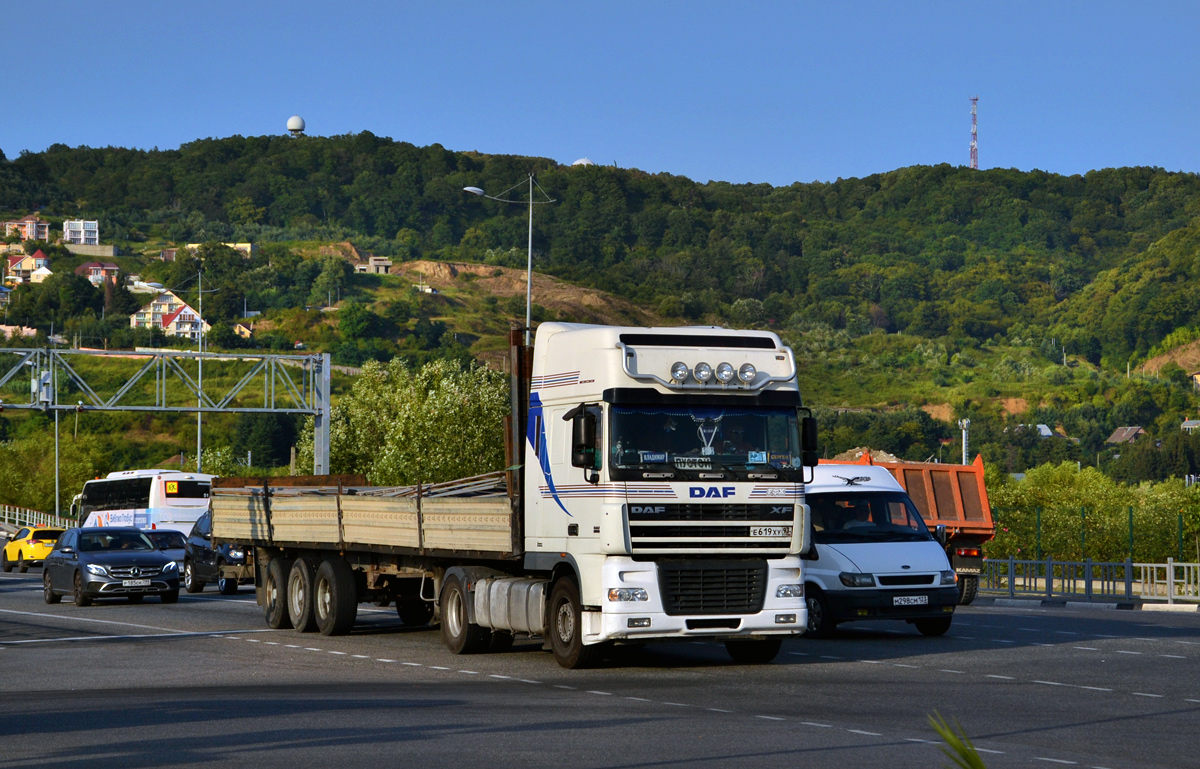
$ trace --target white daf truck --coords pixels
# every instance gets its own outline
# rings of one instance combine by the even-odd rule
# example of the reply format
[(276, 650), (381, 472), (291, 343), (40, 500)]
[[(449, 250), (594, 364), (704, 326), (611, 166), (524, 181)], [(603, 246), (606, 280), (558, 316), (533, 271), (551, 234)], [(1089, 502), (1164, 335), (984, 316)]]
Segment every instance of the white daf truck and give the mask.
[(213, 539), (243, 545), (253, 556), (259, 598), (269, 625), (334, 634), (350, 630), (360, 601), (393, 601), (406, 624), (439, 620), (444, 643), (455, 654), (505, 649), (516, 634), (542, 638), (563, 667), (590, 666), (611, 643), (672, 639), (721, 638), (734, 660), (758, 664), (775, 658), (782, 638), (803, 632), (807, 617), (800, 557), (810, 546), (803, 480), (816, 464), (816, 423), (800, 401), (793, 354), (774, 333), (709, 327), (629, 328), (547, 323), (538, 327), (533, 350), (522, 345), (519, 330), (510, 339), (513, 404), (505, 491), (489, 491), (486, 478), (412, 488), (369, 488), (361, 478), (283, 479), (219, 479), (213, 489)]

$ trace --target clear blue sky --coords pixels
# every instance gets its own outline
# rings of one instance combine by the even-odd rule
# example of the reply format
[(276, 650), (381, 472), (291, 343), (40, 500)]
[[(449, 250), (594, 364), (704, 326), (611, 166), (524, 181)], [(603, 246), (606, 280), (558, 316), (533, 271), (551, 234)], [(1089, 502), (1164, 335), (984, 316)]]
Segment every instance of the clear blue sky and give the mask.
[(282, 133), (289, 115), (301, 114), (313, 135), (371, 132), (420, 145), (439, 143), (450, 149), (546, 156), (565, 163), (586, 156), (598, 163), (719, 180), (779, 184), (860, 176), (915, 164), (968, 163), (970, 96), (978, 94), (980, 167), (1036, 168), (1070, 174), (1114, 166), (1147, 165), (1200, 172), (1200, 55), (1200, 2), (644, 2), (201, 2), (5, 2), (4, 77), (8, 95), (0, 146), (9, 157), (53, 144), (173, 148), (197, 138)]

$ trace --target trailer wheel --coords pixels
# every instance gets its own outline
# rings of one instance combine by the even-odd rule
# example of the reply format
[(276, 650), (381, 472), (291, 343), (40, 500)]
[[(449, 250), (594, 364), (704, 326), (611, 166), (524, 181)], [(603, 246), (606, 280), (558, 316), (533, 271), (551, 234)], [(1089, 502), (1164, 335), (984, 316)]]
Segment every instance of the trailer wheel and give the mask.
[(316, 568), (310, 556), (300, 556), (294, 562), (289, 572), (287, 584), (287, 605), (289, 618), (293, 627), (300, 633), (307, 633), (315, 631), (317, 627), (313, 611), (313, 585)]
[(781, 649), (782, 637), (761, 639), (731, 639), (724, 641), (727, 652), (734, 662), (741, 664), (766, 664), (775, 659)]
[(964, 605), (968, 605), (972, 603), (978, 594), (979, 576), (969, 575), (965, 576), (959, 575), (959, 604)]
[(239, 585), (237, 577), (225, 577), (223, 576), (218, 578), (218, 589), (220, 594), (225, 595), (233, 595), (237, 593)]
[(313, 611), (317, 626), (323, 636), (343, 635), (349, 632), (356, 620), (358, 602), (354, 574), (350, 565), (343, 558), (330, 558), (323, 561), (316, 572), (313, 591)]
[(287, 572), (284, 558), (274, 558), (269, 561), (264, 581), (264, 601), (263, 606), (266, 623), (271, 629), (285, 629), (293, 626), (288, 612), (286, 598)]
[(406, 627), (420, 627), (428, 625), (434, 614), (434, 606), (432, 602), (419, 599), (398, 599), (396, 605), (397, 615)]
[(913, 620), (913, 623), (922, 635), (931, 637), (944, 635), (950, 629), (952, 622), (952, 616), (920, 619)]
[(465, 589), (457, 576), (449, 576), (444, 582), (441, 595), (441, 631), (444, 644), (454, 654), (472, 654), (486, 651), (489, 645), (491, 633), (488, 629), (468, 621), (467, 603), (468, 599)]
[(820, 638), (827, 637), (832, 634), (837, 624), (833, 617), (828, 601), (822, 591), (810, 584), (806, 589), (806, 602), (808, 613), (808, 621), (805, 635)]
[(602, 649), (595, 645), (587, 646), (583, 644), (582, 614), (579, 590), (574, 577), (564, 576), (555, 583), (551, 593), (549, 608), (549, 626), (548, 633), (555, 660), (563, 667), (569, 669), (578, 669), (592, 667), (600, 661)]

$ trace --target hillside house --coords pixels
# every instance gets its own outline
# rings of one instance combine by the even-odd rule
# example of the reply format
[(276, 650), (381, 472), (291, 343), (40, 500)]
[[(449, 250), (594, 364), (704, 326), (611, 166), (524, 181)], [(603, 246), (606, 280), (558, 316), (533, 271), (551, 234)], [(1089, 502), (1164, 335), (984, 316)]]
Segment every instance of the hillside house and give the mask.
[(1141, 426), (1125, 426), (1119, 427), (1106, 439), (1105, 443), (1114, 445), (1131, 444), (1147, 433)]
[(1200, 427), (1200, 419), (1187, 419), (1181, 425), (1181, 429), (1182, 431), (1190, 434)]
[(33, 284), (40, 284), (53, 275), (52, 271), (47, 267), (43, 266), (33, 271), (29, 277), (29, 282)]
[(62, 242), (66, 244), (89, 245), (99, 245), (99, 238), (98, 221), (84, 220), (68, 220), (63, 222), (63, 235)]
[(87, 278), (93, 285), (99, 286), (105, 281), (109, 281), (115, 285), (118, 279), (119, 266), (114, 263), (108, 262), (88, 262), (77, 267), (74, 272), (77, 274)]
[(234, 324), (233, 329), (236, 335), (244, 339), (250, 339), (253, 334), (253, 324), (247, 325), (240, 323)]
[(32, 214), (15, 221), (4, 222), (6, 238), (18, 232), (22, 241), (29, 240), (49, 241), (49, 223), (41, 220), (37, 215)]
[(370, 274), (390, 274), (390, 270), (393, 264), (391, 260), (385, 257), (375, 256), (370, 256), (366, 261), (354, 263), (354, 268), (356, 272)]
[(176, 259), (178, 249), (174, 248), (168, 248), (160, 250), (158, 258), (164, 262), (174, 262)]
[(37, 270), (43, 268), (49, 269), (49, 258), (39, 249), (32, 254), (20, 254), (6, 256), (7, 264), (6, 279), (17, 283), (28, 281), (33, 273)]
[(185, 336), (197, 342), (202, 333), (207, 333), (211, 328), (194, 309), (170, 291), (164, 291), (149, 303), (130, 316), (130, 328), (160, 328), (167, 336)]

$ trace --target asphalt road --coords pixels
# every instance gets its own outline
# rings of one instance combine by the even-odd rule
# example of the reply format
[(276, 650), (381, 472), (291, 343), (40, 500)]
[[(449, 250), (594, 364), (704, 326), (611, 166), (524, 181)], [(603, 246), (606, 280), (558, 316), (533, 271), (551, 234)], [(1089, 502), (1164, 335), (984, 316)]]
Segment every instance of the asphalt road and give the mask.
[(444, 650), (436, 630), (402, 630), (392, 610), (363, 605), (354, 634), (336, 638), (266, 629), (250, 589), (236, 596), (183, 595), (178, 604), (108, 602), (84, 608), (43, 603), (37, 569), (26, 575), (0, 574), (0, 767), (216, 765), (283, 767), (379, 765), (533, 767), (937, 767), (949, 765), (926, 718), (935, 711), (962, 724), (989, 766), (1200, 767), (1200, 614), (1057, 609), (965, 608), (945, 638), (924, 638), (902, 622), (844, 625), (831, 640), (790, 640), (775, 663), (765, 666), (735, 665), (716, 642), (675, 643), (620, 650), (601, 670), (562, 671), (538, 643), (518, 643), (511, 653), (456, 657)]

